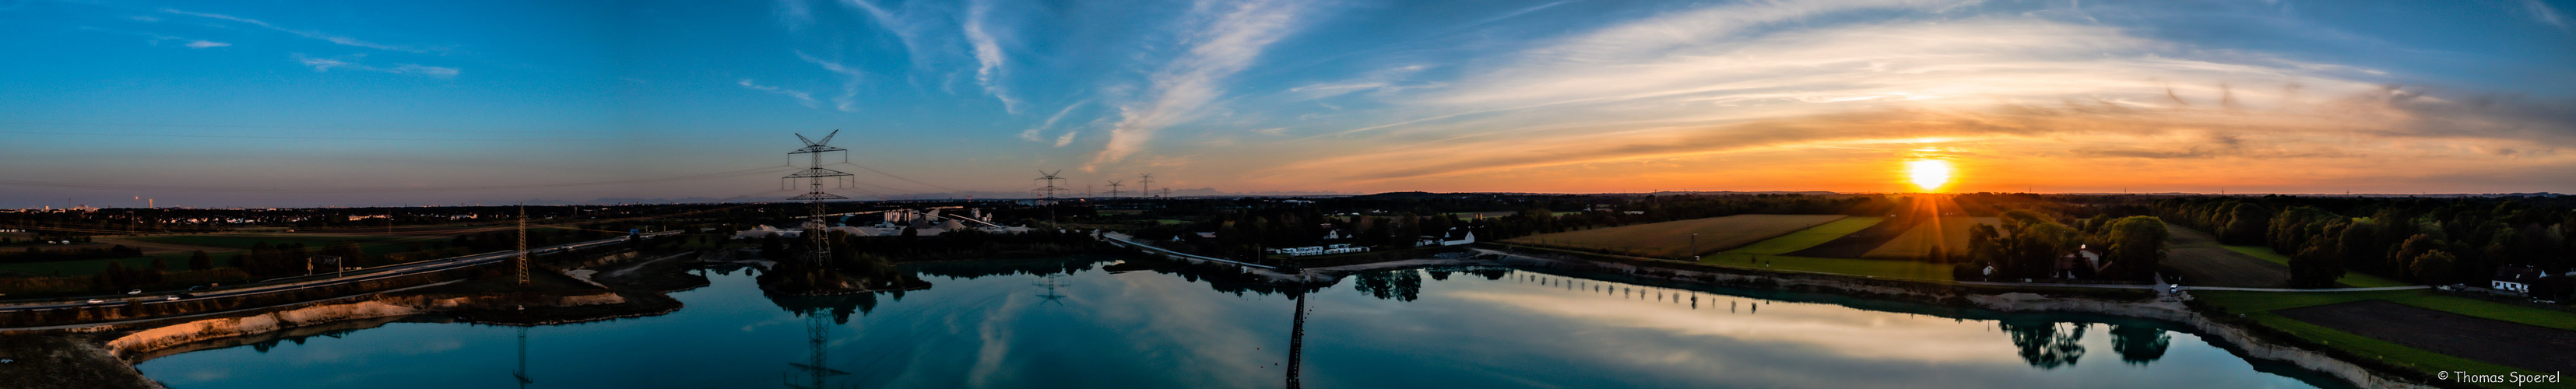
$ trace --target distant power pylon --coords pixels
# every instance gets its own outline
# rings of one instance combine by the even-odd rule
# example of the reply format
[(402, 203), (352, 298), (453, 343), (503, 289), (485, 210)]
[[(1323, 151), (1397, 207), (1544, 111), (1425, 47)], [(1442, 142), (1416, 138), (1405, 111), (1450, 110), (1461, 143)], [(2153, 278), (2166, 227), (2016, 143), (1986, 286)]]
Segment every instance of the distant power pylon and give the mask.
[(1055, 186), (1055, 181), (1064, 179), (1059, 174), (1062, 170), (1051, 172), (1040, 170), (1041, 176), (1034, 180), (1044, 180), (1047, 184), (1035, 190), (1043, 193), (1043, 198), (1038, 205), (1047, 207), (1050, 218), (1049, 223), (1051, 228), (1057, 221), (1053, 205), (1056, 201), (1056, 192), (1067, 189)]
[(1146, 173), (1141, 175), (1138, 193), (1139, 192), (1143, 194), (1139, 196), (1148, 197), (1152, 196), (1151, 186), (1153, 175), (1150, 173)]
[(1032, 191), (1043, 192), (1043, 203), (1052, 203), (1056, 196), (1056, 192), (1065, 190), (1065, 188), (1058, 187), (1054, 185), (1055, 181), (1064, 179), (1059, 174), (1062, 170), (1051, 172), (1040, 170), (1041, 176), (1033, 180), (1044, 180), (1047, 184)]
[(806, 178), (809, 182), (809, 192), (789, 199), (810, 202), (813, 216), (803, 234), (811, 237), (813, 254), (812, 265), (819, 267), (826, 265), (828, 256), (827, 225), (824, 221), (825, 209), (823, 201), (848, 198), (824, 192), (821, 188), (823, 177), (848, 177), (852, 174), (820, 167), (821, 154), (832, 152), (845, 152), (846, 149), (829, 146), (828, 142), (837, 136), (838, 130), (834, 130), (818, 141), (810, 139), (800, 134), (795, 135), (807, 146), (788, 153), (789, 155), (804, 154), (809, 155), (809, 168), (782, 178), (787, 179)]
[(1120, 197), (1120, 188), (1124, 185), (1122, 181), (1118, 180), (1111, 180), (1107, 185), (1109, 188), (1109, 198), (1114, 199)]
[(524, 287), (530, 283), (530, 258), (526, 228), (527, 222), (527, 217), (524, 210), (524, 204), (519, 209), (519, 216), (517, 225), (518, 251), (516, 262), (516, 284)]

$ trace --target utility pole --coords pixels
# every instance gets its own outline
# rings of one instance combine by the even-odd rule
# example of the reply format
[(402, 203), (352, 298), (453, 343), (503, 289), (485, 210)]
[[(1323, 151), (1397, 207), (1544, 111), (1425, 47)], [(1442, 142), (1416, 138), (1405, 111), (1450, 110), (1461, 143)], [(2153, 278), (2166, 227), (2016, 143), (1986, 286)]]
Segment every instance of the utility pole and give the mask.
[(517, 225), (518, 249), (516, 264), (516, 281), (518, 286), (527, 286), (530, 281), (529, 271), (530, 265), (530, 260), (526, 227), (527, 219), (523, 204), (519, 208), (519, 216)]
[(1118, 198), (1121, 192), (1120, 188), (1124, 185), (1122, 181), (1118, 180), (1110, 180), (1108, 185), (1109, 189), (1109, 198), (1114, 199)]
[(828, 254), (827, 225), (823, 220), (825, 213), (824, 201), (848, 198), (821, 191), (823, 177), (847, 177), (853, 174), (819, 167), (822, 153), (835, 152), (845, 152), (846, 149), (828, 146), (828, 142), (837, 135), (838, 130), (834, 130), (820, 141), (812, 140), (797, 133), (797, 137), (807, 145), (787, 154), (807, 154), (809, 158), (809, 168), (782, 178), (787, 179), (806, 178), (809, 182), (809, 192), (789, 199), (809, 201), (813, 214), (804, 233), (812, 241), (813, 265), (819, 268), (827, 263)]

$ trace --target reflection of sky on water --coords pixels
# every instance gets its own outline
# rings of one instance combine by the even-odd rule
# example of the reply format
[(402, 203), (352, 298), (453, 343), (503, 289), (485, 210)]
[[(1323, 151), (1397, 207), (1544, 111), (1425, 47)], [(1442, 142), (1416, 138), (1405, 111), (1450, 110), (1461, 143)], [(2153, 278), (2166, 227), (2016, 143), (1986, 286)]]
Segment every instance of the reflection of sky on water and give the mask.
[[(1396, 285), (1348, 280), (1310, 295), (1303, 380), (1312, 387), (2177, 387), (2306, 387), (2300, 381), (2255, 371), (2251, 365), (2188, 334), (2168, 333), (2170, 345), (2150, 362), (2124, 364), (2109, 324), (2091, 324), (2069, 347), (2081, 347), (2074, 364), (2035, 368), (1993, 317), (2041, 325), (2077, 319), (2036, 315), (1986, 316), (1970, 319), (1856, 309), (1839, 304), (1774, 300), (1578, 279), (1515, 270), (1495, 281), (1469, 273), (1371, 278)], [(1026, 273), (963, 278), (928, 276), (932, 289), (874, 297), (875, 309), (830, 326), (829, 366), (852, 374), (830, 378), (836, 387), (1136, 387), (1269, 388), (1282, 386), (1293, 302), (1286, 295), (1218, 291), (1208, 284), (1152, 272), (1111, 273), (1093, 270), (1056, 278), (1060, 299), (1046, 299), (1048, 279)], [(761, 296), (746, 274), (711, 275), (714, 286), (676, 294), (688, 307), (668, 316), (535, 328), (529, 334), (529, 366), (537, 387), (691, 388), (768, 386), (804, 381), (786, 366), (807, 359), (804, 319)], [(517, 342), (511, 327), (397, 322), (384, 327), (278, 344), (263, 352), (249, 346), (189, 353), (145, 362), (140, 368), (176, 388), (275, 387), (347, 387), (426, 388), (511, 386)], [(1415, 292), (1414, 301), (1376, 298), (1403, 292)], [(2061, 341), (2076, 324), (2055, 324)]]

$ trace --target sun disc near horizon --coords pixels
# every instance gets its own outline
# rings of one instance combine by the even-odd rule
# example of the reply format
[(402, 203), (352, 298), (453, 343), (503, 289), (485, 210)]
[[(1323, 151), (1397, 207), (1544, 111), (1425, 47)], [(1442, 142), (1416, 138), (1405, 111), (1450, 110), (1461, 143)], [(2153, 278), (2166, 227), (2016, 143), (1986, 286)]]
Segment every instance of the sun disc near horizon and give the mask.
[(1953, 177), (1953, 168), (1949, 161), (1937, 159), (1918, 159), (1906, 162), (1907, 175), (1915, 186), (1925, 192), (1939, 192)]

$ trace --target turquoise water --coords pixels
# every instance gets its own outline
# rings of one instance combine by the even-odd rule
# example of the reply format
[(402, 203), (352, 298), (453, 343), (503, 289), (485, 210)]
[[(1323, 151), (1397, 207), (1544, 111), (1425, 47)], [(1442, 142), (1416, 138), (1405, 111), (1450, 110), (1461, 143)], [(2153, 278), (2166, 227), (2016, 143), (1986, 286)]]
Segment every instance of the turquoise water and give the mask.
[(175, 388), (517, 388), (522, 344), (528, 388), (721, 388), (811, 385), (817, 376), (798, 366), (821, 357), (826, 387), (1073, 387), (1272, 388), (1285, 386), (1298, 295), (1307, 303), (1299, 383), (1318, 388), (1523, 387), (2087, 387), (2313, 387), (2309, 373), (2247, 362), (2190, 334), (2168, 331), (2164, 324), (2087, 316), (2008, 314), (1812, 294), (1638, 285), (1495, 267), (1369, 273), (1314, 292), (1247, 289), (1152, 270), (1112, 272), (1114, 259), (938, 263), (908, 267), (936, 286), (898, 294), (775, 300), (761, 295), (747, 271), (707, 272), (713, 286), (675, 294), (688, 307), (666, 316), (529, 328), (409, 321), (331, 335), (167, 356), (137, 365), (147, 375)]

